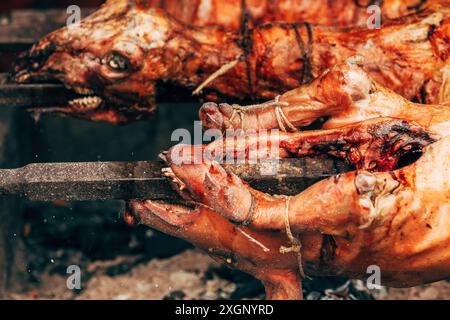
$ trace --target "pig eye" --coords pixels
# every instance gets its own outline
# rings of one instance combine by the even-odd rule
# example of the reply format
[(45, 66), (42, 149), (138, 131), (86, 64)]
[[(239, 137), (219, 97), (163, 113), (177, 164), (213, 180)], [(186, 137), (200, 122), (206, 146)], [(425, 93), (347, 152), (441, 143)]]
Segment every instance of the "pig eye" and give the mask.
[(36, 61), (32, 63), (31, 68), (34, 70), (38, 70), (40, 68), (41, 64), (40, 62)]
[(121, 73), (129, 71), (131, 64), (129, 59), (117, 53), (113, 53), (107, 58), (106, 62), (107, 66), (113, 71), (117, 72), (121, 72)]

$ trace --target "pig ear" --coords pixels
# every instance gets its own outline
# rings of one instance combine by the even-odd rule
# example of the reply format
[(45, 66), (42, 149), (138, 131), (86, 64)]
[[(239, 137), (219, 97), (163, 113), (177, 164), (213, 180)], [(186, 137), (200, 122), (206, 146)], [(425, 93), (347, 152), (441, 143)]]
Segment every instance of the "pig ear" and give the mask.
[(162, 220), (166, 223), (174, 227), (182, 227), (194, 223), (199, 215), (199, 211), (195, 208), (193, 209), (186, 206), (174, 204), (170, 204), (154, 201), (146, 200), (148, 201), (132, 201), (127, 205), (132, 214), (142, 223), (151, 225), (149, 217), (151, 216), (155, 216)]

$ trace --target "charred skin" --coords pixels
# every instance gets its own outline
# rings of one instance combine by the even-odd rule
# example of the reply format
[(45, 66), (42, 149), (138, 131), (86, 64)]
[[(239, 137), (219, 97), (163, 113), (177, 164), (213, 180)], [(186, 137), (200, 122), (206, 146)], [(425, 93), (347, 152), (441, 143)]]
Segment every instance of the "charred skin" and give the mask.
[(266, 0), (183, 0), (173, 1), (152, 0), (148, 1), (139, 1), (151, 7), (160, 7), (176, 18), (186, 23), (198, 26), (220, 26), (233, 30), (239, 30), (242, 26), (243, 15), (247, 16), (248, 22), (252, 25), (257, 25), (268, 22), (275, 21), (297, 22), (304, 21), (319, 25), (346, 27), (366, 24), (373, 12), (366, 9), (372, 5), (380, 6), (383, 19), (392, 19), (407, 15), (416, 13), (435, 3), (442, 3), (442, 0), (419, 1), (415, 0), (393, 0), (375, 1), (345, 0), (336, 1), (320, 0), (280, 0), (276, 1)]
[(377, 81), (408, 99), (412, 99), (418, 96), (425, 102), (430, 103), (446, 99), (449, 68), (448, 59), (450, 52), (450, 10), (448, 4), (431, 7), (418, 14), (386, 22), (381, 29), (356, 28), (351, 31), (333, 28), (313, 27), (309, 24), (273, 23), (247, 30), (244, 34), (240, 32), (229, 32), (213, 27), (196, 28), (187, 26), (158, 9), (152, 9), (125, 1), (111, 0), (95, 13), (77, 25), (61, 29), (44, 38), (18, 60), (15, 67), (15, 80), (21, 83), (57, 79), (76, 92), (101, 98), (88, 106), (77, 103), (71, 107), (61, 106), (56, 111), (93, 120), (103, 120), (115, 123), (130, 121), (153, 113), (155, 109), (156, 84), (163, 82), (194, 89), (223, 67), (228, 66), (229, 70), (206, 85), (204, 92), (208, 99), (269, 99), (314, 79), (336, 63), (341, 63), (351, 56), (358, 54), (364, 57), (364, 68)]
[[(406, 287), (435, 281), (449, 277), (450, 255), (448, 248), (450, 237), (448, 222), (450, 191), (448, 179), (450, 172), (449, 162), (450, 138), (445, 138), (426, 147), (421, 158), (413, 164), (395, 171), (372, 173), (363, 170), (345, 174), (319, 182), (298, 195), (290, 198), (270, 196), (253, 189), (216, 163), (206, 161), (200, 164), (175, 164), (168, 161), (175, 175), (201, 204), (193, 210), (173, 205), (150, 202), (134, 202), (132, 206), (134, 214), (144, 223), (167, 233), (180, 236), (207, 251), (214, 256), (215, 252), (207, 249), (217, 247), (223, 250), (218, 255), (230, 266), (238, 268), (262, 279), (268, 289), (278, 288), (268, 294), (268, 298), (299, 298), (301, 292), (298, 286), (299, 272), (296, 253), (280, 254), (280, 245), (286, 246), (285, 215), (287, 209), (291, 229), (302, 242), (302, 265), (307, 274), (312, 276), (337, 275), (359, 278), (365, 278), (368, 265), (378, 265), (383, 273), (383, 285)], [(249, 223), (248, 227), (241, 227), (252, 236), (253, 242), (235, 229), (239, 226), (229, 220), (239, 223)]]
[[(299, 128), (309, 125), (321, 118), (328, 117), (323, 125), (324, 129), (336, 128), (377, 117), (392, 117), (418, 122), (422, 127), (446, 137), (450, 132), (450, 78), (443, 83), (442, 92), (444, 96), (442, 100), (447, 102), (442, 104), (426, 105), (411, 102), (376, 82), (362, 67), (360, 57), (352, 57), (342, 64), (334, 66), (310, 83), (280, 95), (276, 100), (269, 101), (263, 104), (243, 107), (238, 105), (207, 103), (202, 106), (199, 113), (203, 126), (210, 129), (229, 130), (236, 129), (249, 130), (270, 129), (274, 128), (286, 131), (295, 131)], [(285, 118), (280, 118), (281, 113)]]

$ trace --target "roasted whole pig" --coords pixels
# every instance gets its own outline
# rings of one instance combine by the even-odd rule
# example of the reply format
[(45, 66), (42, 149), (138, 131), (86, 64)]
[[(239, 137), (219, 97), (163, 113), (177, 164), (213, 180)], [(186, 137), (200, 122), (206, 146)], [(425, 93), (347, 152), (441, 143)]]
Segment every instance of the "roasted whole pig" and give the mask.
[[(306, 131), (246, 134), (244, 130), (234, 136), (225, 137), (205, 146), (177, 146), (164, 155), (169, 167), (165, 172), (181, 195), (190, 202), (190, 207), (151, 201), (135, 201), (130, 203), (129, 215), (144, 224), (170, 234), (183, 238), (209, 253), (213, 258), (251, 274), (264, 282), (268, 299), (298, 299), (302, 298), (301, 281), (302, 276), (321, 276), (338, 275), (356, 278), (366, 278), (369, 265), (380, 267), (382, 285), (406, 287), (444, 279), (450, 275), (449, 229), (450, 189), (450, 105), (446, 104), (432, 106), (413, 104), (375, 82), (362, 70), (354, 58), (342, 64), (333, 67), (311, 84), (293, 91), (268, 104), (251, 107), (260, 110), (256, 119), (252, 113), (237, 113), (237, 122), (230, 120), (229, 106), (206, 105), (202, 113), (213, 111), (213, 121), (205, 122), (221, 129), (256, 129), (279, 128), (279, 121), (288, 118), (299, 127), (327, 115), (332, 116), (324, 125), (327, 129)], [(219, 164), (222, 159), (250, 159), (257, 147), (277, 144), (278, 148), (263, 148), (262, 152), (270, 159), (277, 158), (327, 155), (344, 159), (355, 166), (355, 171), (321, 181), (295, 196), (269, 195), (253, 189)], [(285, 112), (278, 119), (272, 105), (284, 101), (297, 102), (292, 113)], [(404, 163), (400, 160), (417, 153), (421, 156)], [(272, 155), (268, 150), (276, 150)]]
[(20, 83), (54, 80), (62, 82), (78, 96), (66, 106), (57, 106), (39, 111), (53, 111), (94, 120), (103, 120), (118, 124), (154, 113), (157, 85), (165, 82), (205, 92), (207, 99), (269, 99), (314, 79), (336, 63), (340, 63), (356, 54), (363, 56), (365, 69), (375, 80), (408, 99), (416, 98), (425, 103), (437, 103), (448, 99), (450, 41), (450, 5), (446, 3), (431, 6), (417, 14), (386, 22), (381, 29), (356, 28), (351, 30), (325, 27), (314, 27), (307, 23), (271, 23), (241, 32), (230, 32), (214, 27), (190, 27), (167, 15), (164, 11), (122, 0), (110, 0), (99, 10), (79, 24), (61, 29), (45, 37), (19, 58), (15, 66), (14, 79)]
[(374, 0), (342, 0), (338, 1), (318, 0), (243, 0), (177, 0), (171, 1), (161, 0), (140, 1), (148, 2), (148, 6), (162, 8), (176, 18), (186, 23), (201, 26), (220, 26), (230, 29), (240, 30), (245, 19), (253, 25), (274, 21), (298, 22), (305, 21), (314, 24), (332, 26), (345, 26), (366, 25), (373, 12), (366, 9), (373, 5), (379, 5), (383, 18), (390, 19), (416, 13), (432, 4), (443, 2), (442, 0)]

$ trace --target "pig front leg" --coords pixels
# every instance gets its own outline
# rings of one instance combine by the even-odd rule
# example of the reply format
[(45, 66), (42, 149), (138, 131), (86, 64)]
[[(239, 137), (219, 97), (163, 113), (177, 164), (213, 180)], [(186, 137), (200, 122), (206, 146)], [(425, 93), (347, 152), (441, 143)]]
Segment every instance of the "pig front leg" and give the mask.
[[(276, 132), (244, 134), (223, 137), (206, 146), (203, 154), (207, 157), (218, 161), (227, 160), (239, 161), (256, 160), (262, 161), (269, 159), (291, 158), (310, 156), (327, 155), (344, 159), (358, 169), (373, 171), (387, 171), (395, 168), (399, 159), (406, 154), (421, 150), (426, 146), (438, 139), (437, 135), (432, 134), (415, 123), (404, 120), (388, 118), (377, 118), (335, 129), (295, 132), (296, 133)], [(189, 147), (183, 147), (186, 153)]]

